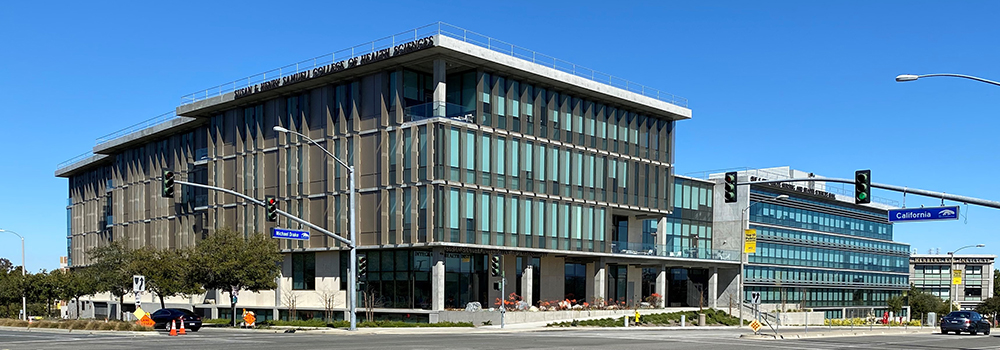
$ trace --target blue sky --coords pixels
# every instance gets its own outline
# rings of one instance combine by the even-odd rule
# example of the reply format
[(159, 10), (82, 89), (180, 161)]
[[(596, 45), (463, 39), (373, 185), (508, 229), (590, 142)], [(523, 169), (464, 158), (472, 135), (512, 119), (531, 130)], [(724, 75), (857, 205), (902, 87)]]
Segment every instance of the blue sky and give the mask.
[[(182, 95), (434, 22), (441, 21), (688, 98), (695, 118), (678, 123), (676, 165), (679, 174), (726, 168), (788, 166), (830, 177), (851, 178), (855, 169), (872, 169), (872, 181), (1000, 201), (997, 142), (1000, 87), (963, 79), (933, 78), (906, 83), (893, 82), (896, 74), (963, 73), (1000, 81), (1000, 30), (993, 24), (1000, 2), (877, 1), (653, 2), (644, 3), (567, 1), (443, 2), (295, 2), (293, 7), (272, 2), (57, 3), (23, 2), (6, 3), (0, 14), (0, 130), (3, 136), (0, 160), (0, 228), (17, 231), (26, 237), (28, 270), (58, 268), (58, 257), (65, 254), (67, 180), (52, 175), (57, 164), (93, 148), (96, 138), (176, 108)], [(950, 222), (897, 224), (894, 237), (924, 253), (936, 247), (945, 252), (961, 245), (983, 243), (988, 247), (964, 252), (999, 254), (1000, 210), (964, 205), (965, 219)], [(12, 235), (0, 233), (0, 256), (20, 262), (19, 241)], [(941, 201), (909, 195), (906, 206), (937, 205)], [(900, 193), (876, 192), (877, 196), (901, 200)]]

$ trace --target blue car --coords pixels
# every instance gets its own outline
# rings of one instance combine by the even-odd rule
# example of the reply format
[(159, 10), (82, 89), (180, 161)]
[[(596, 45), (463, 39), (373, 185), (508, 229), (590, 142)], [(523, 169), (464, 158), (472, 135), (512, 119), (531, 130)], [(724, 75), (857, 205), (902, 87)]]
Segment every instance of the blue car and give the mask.
[(975, 311), (954, 311), (941, 319), (940, 325), (941, 333), (946, 335), (950, 332), (954, 332), (958, 334), (965, 332), (975, 335), (980, 332), (986, 335), (990, 335), (990, 322)]

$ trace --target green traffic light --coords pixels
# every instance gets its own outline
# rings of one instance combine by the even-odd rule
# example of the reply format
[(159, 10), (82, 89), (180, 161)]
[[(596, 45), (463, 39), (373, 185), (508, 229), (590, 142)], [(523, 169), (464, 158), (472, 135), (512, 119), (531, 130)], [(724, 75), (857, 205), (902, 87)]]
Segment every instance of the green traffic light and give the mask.
[(857, 197), (858, 197), (859, 200), (865, 200), (867, 198), (867, 194), (865, 193), (859, 193)]

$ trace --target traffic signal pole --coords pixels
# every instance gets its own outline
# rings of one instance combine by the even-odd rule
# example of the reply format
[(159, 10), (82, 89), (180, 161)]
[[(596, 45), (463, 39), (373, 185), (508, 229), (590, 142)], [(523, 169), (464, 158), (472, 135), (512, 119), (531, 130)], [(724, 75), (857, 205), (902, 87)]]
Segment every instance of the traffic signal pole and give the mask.
[[(996, 209), (1000, 209), (1000, 202), (964, 196), (950, 194), (907, 187), (875, 183), (870, 183), (871, 187), (911, 194), (921, 195), (944, 200), (949, 200), (992, 208)], [(738, 183), (738, 185), (745, 185), (766, 184), (796, 182), (807, 182), (816, 181), (855, 184), (855, 179), (828, 178), (822, 177), (810, 177), (808, 178), (801, 178), (777, 180), (752, 181)]]
[[(351, 241), (309, 222), (283, 211), (277, 208), (275, 212), (280, 215), (284, 216), (291, 220), (314, 229), (331, 237), (353, 248)], [(175, 183), (189, 186), (202, 188), (222, 192), (236, 196), (258, 205), (266, 207), (266, 203), (249, 196), (244, 195), (240, 193), (226, 189), (213, 186), (183, 181), (179, 180), (175, 180)]]
[[(348, 287), (351, 291), (348, 296), (350, 319), (350, 326), (349, 330), (353, 331), (357, 330), (356, 326), (357, 322), (356, 316), (357, 282), (357, 265), (356, 226), (353, 219), (355, 214), (355, 203), (354, 172), (353, 167), (349, 167), (349, 174), (351, 185), (351, 189), (350, 198), (351, 202), (350, 209), (350, 214), (352, 218), (350, 231), (351, 235), (350, 240), (344, 238), (307, 221), (276, 208), (274, 212), (296, 222), (316, 230), (327, 235), (344, 244), (349, 248), (350, 256), (350, 263), (348, 273)], [(266, 203), (249, 196), (223, 188), (207, 185), (177, 180), (174, 180), (175, 183), (183, 185), (208, 189), (233, 195), (251, 202), (259, 206), (267, 207)]]
[(506, 311), (505, 302), (505, 286), (506, 282), (504, 272), (501, 272), (501, 283), (500, 281), (501, 287), (501, 308), (500, 313), (501, 311), (500, 324), (501, 328), (505, 328), (505, 315)]

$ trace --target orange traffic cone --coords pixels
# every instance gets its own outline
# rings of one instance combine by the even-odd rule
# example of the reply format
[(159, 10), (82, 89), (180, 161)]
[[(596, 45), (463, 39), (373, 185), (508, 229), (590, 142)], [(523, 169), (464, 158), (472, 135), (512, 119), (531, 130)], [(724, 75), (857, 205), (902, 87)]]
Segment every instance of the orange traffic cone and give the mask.
[(184, 323), (183, 316), (179, 319), (180, 325), (179, 334), (182, 335), (186, 335), (186, 332)]
[(176, 320), (172, 320), (171, 323), (171, 325), (169, 333), (170, 336), (178, 336), (176, 324)]

